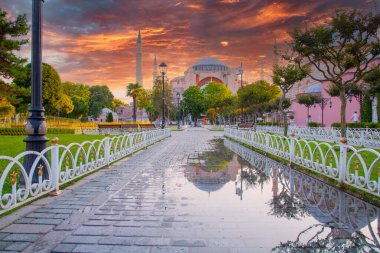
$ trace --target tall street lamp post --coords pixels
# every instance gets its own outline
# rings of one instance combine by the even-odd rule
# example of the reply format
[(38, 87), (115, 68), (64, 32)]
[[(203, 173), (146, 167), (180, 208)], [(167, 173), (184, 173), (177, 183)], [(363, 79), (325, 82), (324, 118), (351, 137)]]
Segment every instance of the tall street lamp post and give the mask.
[[(26, 125), (26, 133), (28, 136), (23, 140), (26, 144), (26, 150), (40, 152), (46, 148), (46, 143), (49, 139), (45, 137), (47, 130), (44, 114), (45, 110), (42, 104), (42, 4), (43, 0), (33, 0), (32, 7), (32, 41), (31, 64), (31, 104), (29, 108), (29, 112), (28, 121)], [(28, 174), (36, 158), (35, 155), (29, 155), (25, 158), (24, 165)], [(35, 171), (32, 182), (38, 182), (37, 170)], [(44, 167), (43, 173), (44, 177), (48, 176)]]
[(321, 97), (321, 99), (319, 105), (321, 107), (322, 117), (322, 128), (324, 125), (324, 110), (326, 107), (328, 101), (329, 103), (329, 107), (332, 108), (332, 103), (331, 98), (327, 98)]
[(163, 62), (159, 65), (161, 76), (162, 74), (162, 123), (161, 128), (164, 129), (165, 127), (165, 75), (167, 71), (167, 66), (165, 62)]
[[(242, 61), (239, 69), (239, 74), (241, 78), (240, 79), (240, 85), (241, 87), (239, 88), (243, 88), (243, 68)], [(241, 121), (242, 123), (244, 119), (243, 104), (241, 104)]]
[(181, 95), (178, 91), (176, 95), (177, 97), (177, 128), (179, 131), (180, 127), (180, 101)]

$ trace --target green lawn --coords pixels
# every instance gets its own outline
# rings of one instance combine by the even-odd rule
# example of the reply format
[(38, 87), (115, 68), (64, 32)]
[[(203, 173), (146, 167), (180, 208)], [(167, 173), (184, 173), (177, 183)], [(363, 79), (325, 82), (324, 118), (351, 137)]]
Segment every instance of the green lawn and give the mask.
[[(0, 136), (0, 156), (11, 156), (13, 157), (24, 151), (25, 151), (25, 142), (22, 140), (27, 136)], [(77, 143), (81, 143), (85, 141), (92, 141), (98, 139), (102, 139), (105, 137), (102, 135), (82, 135), (64, 134), (60, 135), (54, 134), (56, 135), (47, 135), (48, 138), (51, 139), (57, 136), (59, 140), (59, 144), (66, 145), (76, 142)], [(50, 140), (47, 144), (47, 147), (51, 145)]]

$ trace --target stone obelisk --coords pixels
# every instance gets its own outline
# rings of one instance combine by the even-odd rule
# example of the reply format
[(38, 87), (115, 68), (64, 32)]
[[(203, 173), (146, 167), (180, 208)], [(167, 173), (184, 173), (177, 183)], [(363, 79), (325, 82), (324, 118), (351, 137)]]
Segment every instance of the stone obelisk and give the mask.
[(139, 30), (137, 41), (136, 61), (136, 82), (140, 84), (141, 85), (143, 85), (142, 72), (142, 43), (140, 31)]

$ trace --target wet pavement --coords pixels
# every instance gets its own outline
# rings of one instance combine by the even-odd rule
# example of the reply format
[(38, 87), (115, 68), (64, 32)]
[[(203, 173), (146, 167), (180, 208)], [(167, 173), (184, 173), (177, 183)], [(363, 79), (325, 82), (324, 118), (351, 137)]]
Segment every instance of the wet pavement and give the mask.
[(64, 191), (61, 196), (42, 199), (8, 217), (0, 220), (0, 250), (21, 252), (142, 252), (146, 253), (167, 252), (215, 252), (219, 253), (262, 252), (379, 252), (380, 209), (321, 182), (228, 140), (222, 140), (222, 133), (199, 128), (192, 128), (185, 131), (172, 133), (172, 137), (89, 177)]

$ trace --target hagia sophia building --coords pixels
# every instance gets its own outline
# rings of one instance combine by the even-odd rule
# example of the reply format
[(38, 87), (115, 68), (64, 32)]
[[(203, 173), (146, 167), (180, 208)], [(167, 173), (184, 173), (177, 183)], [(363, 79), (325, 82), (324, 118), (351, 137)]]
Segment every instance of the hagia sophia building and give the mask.
[(240, 86), (239, 80), (239, 76), (241, 72), (241, 67), (233, 68), (228, 66), (224, 64), (215, 58), (208, 57), (200, 60), (195, 63), (191, 66), (185, 71), (183, 76), (175, 77), (170, 82), (172, 89), (181, 93), (192, 85), (196, 85), (202, 89), (210, 82), (216, 82), (226, 84), (228, 88), (233, 92), (231, 93), (236, 93)]
[[(170, 80), (170, 84), (172, 87), (173, 94), (179, 92), (181, 95), (189, 86), (198, 85), (201, 89), (211, 82), (216, 82), (226, 84), (229, 89), (234, 93), (236, 93), (240, 86), (239, 77), (243, 68), (241, 67), (234, 68), (226, 65), (215, 58), (208, 57), (200, 60), (191, 66), (185, 71), (183, 76), (176, 77)], [(143, 85), (142, 74), (142, 41), (140, 31), (137, 40), (136, 65), (136, 81)], [(153, 86), (158, 74), (158, 68), (157, 59), (155, 55), (153, 65)]]

